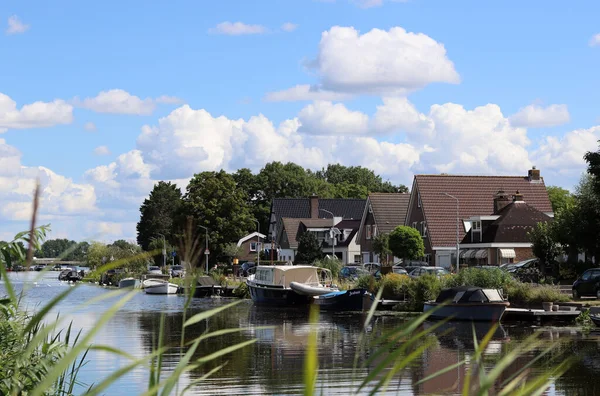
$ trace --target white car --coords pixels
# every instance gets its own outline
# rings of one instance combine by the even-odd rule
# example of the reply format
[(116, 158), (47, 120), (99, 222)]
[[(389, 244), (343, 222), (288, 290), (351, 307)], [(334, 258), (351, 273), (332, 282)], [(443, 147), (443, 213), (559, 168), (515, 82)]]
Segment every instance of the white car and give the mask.
[(446, 269), (442, 267), (419, 267), (410, 272), (409, 276), (413, 278), (416, 278), (420, 276), (427, 275), (425, 274), (440, 276), (449, 274), (450, 272)]
[(162, 275), (162, 271), (161, 271), (160, 267), (156, 266), (149, 266), (148, 269), (148, 274)]
[(381, 266), (381, 264), (379, 263), (364, 263), (362, 266), (363, 268), (373, 274), (374, 273), (379, 270), (380, 270)]

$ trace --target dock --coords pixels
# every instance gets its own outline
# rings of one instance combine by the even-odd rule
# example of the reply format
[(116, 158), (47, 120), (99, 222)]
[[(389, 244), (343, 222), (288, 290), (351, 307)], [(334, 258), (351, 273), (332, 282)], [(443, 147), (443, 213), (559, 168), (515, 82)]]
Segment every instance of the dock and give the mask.
[(542, 322), (569, 321), (573, 321), (580, 315), (581, 311), (577, 310), (569, 310), (547, 311), (540, 309), (514, 308), (507, 308), (502, 318), (502, 321), (534, 321), (541, 325)]

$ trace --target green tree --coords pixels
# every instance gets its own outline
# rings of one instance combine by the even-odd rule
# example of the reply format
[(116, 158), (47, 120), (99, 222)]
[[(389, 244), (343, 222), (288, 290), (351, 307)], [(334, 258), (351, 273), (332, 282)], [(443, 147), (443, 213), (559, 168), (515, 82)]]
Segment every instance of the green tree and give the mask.
[(218, 172), (204, 172), (194, 175), (187, 187), (187, 191), (183, 199), (182, 209), (178, 220), (183, 228), (189, 219), (193, 220), (196, 235), (204, 241), (205, 230), (200, 226), (208, 228), (210, 257), (212, 261), (216, 262), (217, 258), (222, 256), (224, 246), (229, 243), (238, 240), (254, 228), (254, 221), (248, 204), (246, 200), (246, 193), (237, 186), (233, 177), (224, 171)]
[(241, 254), (242, 250), (242, 247), (237, 245), (237, 243), (233, 242), (225, 245), (224, 244), (223, 251), (223, 256), (228, 258), (230, 264), (232, 263), (232, 259), (236, 257)]
[(595, 258), (597, 263), (600, 258), (600, 239), (599, 235), (600, 225), (600, 198), (595, 192), (596, 180), (594, 176), (588, 173), (582, 176), (580, 182), (576, 188), (575, 197), (576, 195), (576, 213), (577, 223), (573, 231), (578, 238), (580, 250), (583, 251), (588, 259)]
[(382, 233), (375, 236), (372, 242), (373, 252), (377, 254), (381, 259), (384, 265), (388, 265), (388, 261), (389, 257), (392, 253), (392, 252), (389, 246), (389, 239), (390, 235), (386, 233)]
[(323, 253), (321, 247), (315, 234), (311, 232), (304, 232), (299, 236), (298, 243), (298, 248), (297, 253), (295, 257), (294, 264), (311, 264), (315, 261), (320, 259), (323, 257)]
[(584, 157), (585, 160), (588, 164), (588, 173), (592, 178), (592, 183), (594, 187), (595, 193), (597, 197), (600, 197), (600, 148), (596, 151), (591, 151), (586, 153)]
[(389, 234), (389, 247), (394, 256), (400, 258), (411, 260), (414, 260), (423, 257), (425, 253), (423, 240), (418, 230), (414, 228), (406, 226), (398, 226)]
[(557, 214), (568, 206), (572, 206), (575, 202), (575, 197), (567, 190), (563, 188), (556, 186), (548, 186), (547, 189), (550, 201), (552, 205), (553, 213)]
[[(338, 164), (329, 164), (326, 168), (316, 173), (316, 176), (325, 180), (333, 185), (352, 184), (363, 187), (369, 192), (408, 192), (408, 188), (404, 185), (394, 186), (390, 182), (382, 180), (381, 176), (377, 175), (372, 170), (359, 166), (354, 166), (348, 167)], [(348, 196), (348, 198), (364, 198), (361, 196)], [(354, 190), (358, 192), (362, 190)]]
[(176, 242), (174, 230), (173, 220), (181, 205), (182, 201), (182, 196), (181, 191), (176, 185), (169, 182), (160, 181), (155, 185), (148, 198), (146, 198), (140, 208), (141, 217), (137, 225), (137, 242), (144, 250), (148, 250), (151, 242), (153, 238), (159, 237), (160, 234), (164, 235), (166, 239), (172, 243)]
[(557, 243), (554, 230), (551, 222), (539, 222), (533, 230), (528, 233), (532, 246), (532, 252), (540, 261), (540, 266), (542, 275), (546, 275), (548, 269), (551, 269), (555, 276), (558, 276), (557, 259), (561, 252), (559, 244)]
[(69, 259), (67, 257), (72, 249), (77, 243), (74, 241), (66, 239), (49, 239), (44, 242), (41, 247), (36, 253), (36, 257), (45, 258), (56, 258), (61, 257), (64, 259)]

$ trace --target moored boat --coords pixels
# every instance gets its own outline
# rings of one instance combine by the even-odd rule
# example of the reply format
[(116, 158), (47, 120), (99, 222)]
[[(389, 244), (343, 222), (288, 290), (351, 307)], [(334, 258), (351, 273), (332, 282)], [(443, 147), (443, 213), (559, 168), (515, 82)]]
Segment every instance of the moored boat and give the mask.
[(146, 294), (176, 294), (178, 290), (179, 286), (175, 284), (170, 283), (167, 281), (159, 279), (149, 279), (143, 282), (143, 287)]
[(338, 287), (332, 284), (332, 278), (330, 270), (322, 268), (317, 268), (318, 276), (318, 281), (310, 282), (312, 283), (296, 282), (297, 281), (290, 282), (290, 288), (298, 294), (302, 295), (313, 296), (317, 296), (327, 294), (335, 291), (339, 291)]
[(247, 282), (252, 300), (258, 304), (283, 305), (290, 305), (307, 304), (311, 302), (312, 297), (308, 295), (296, 293), (289, 285), (294, 282), (317, 287), (321, 285), (320, 278), (320, 268), (312, 266), (299, 265), (297, 266), (260, 266), (256, 267), (255, 274), (249, 276)]
[(220, 296), (222, 293), (222, 287), (218, 284), (216, 282), (211, 276), (202, 276), (198, 278), (197, 283), (195, 288), (194, 297), (202, 298), (205, 297)]
[(600, 316), (590, 315), (590, 318), (594, 324), (598, 327), (600, 327)]
[(120, 280), (118, 288), (140, 288), (141, 283), (139, 279), (136, 279), (131, 277), (129, 278), (125, 278), (121, 280)]
[(425, 302), (423, 312), (433, 311), (430, 315), (430, 319), (443, 319), (450, 318), (454, 320), (485, 321), (495, 322), (500, 321), (506, 309), (511, 304), (504, 300), (500, 291), (496, 289), (486, 289), (478, 287), (457, 287), (442, 290), (435, 301)]
[(314, 297), (313, 302), (323, 310), (348, 311), (361, 311), (363, 308), (363, 297), (366, 292), (366, 289), (353, 289), (351, 290), (336, 291)]

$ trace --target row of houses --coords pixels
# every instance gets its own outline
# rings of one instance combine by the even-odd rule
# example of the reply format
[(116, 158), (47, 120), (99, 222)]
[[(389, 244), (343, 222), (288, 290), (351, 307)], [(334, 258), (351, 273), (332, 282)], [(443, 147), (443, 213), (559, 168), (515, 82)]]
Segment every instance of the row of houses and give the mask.
[(378, 234), (390, 232), (399, 225), (408, 225), (420, 231), (425, 247), (425, 256), (421, 259), (432, 265), (449, 267), (456, 262), (457, 250), (461, 264), (494, 265), (522, 260), (533, 257), (528, 233), (537, 223), (552, 220), (553, 213), (546, 187), (538, 169), (529, 169), (527, 176), (463, 176), (442, 174), (438, 175), (415, 175), (410, 194), (396, 193), (372, 193), (365, 199), (325, 199), (314, 196), (303, 198), (279, 198), (272, 201), (268, 235), (251, 234), (237, 243), (248, 253), (257, 252), (259, 240), (269, 241), (265, 246), (275, 246), (276, 260), (293, 261), (298, 248), (298, 237), (305, 232), (315, 233), (325, 254), (338, 257), (344, 264), (372, 262), (379, 262), (380, 258), (373, 251), (373, 240)]

